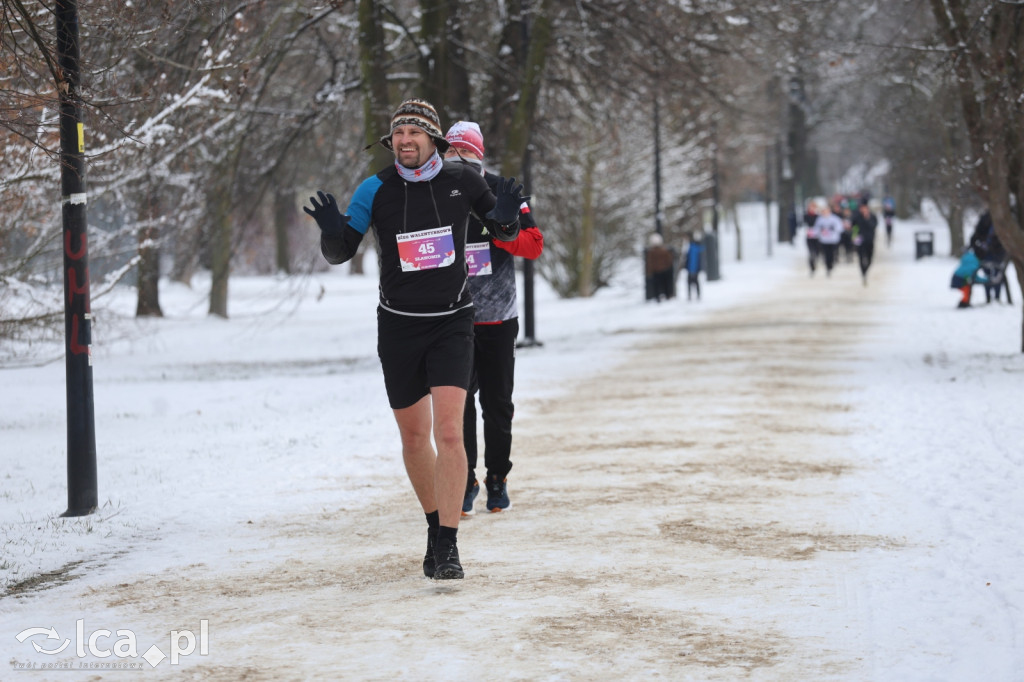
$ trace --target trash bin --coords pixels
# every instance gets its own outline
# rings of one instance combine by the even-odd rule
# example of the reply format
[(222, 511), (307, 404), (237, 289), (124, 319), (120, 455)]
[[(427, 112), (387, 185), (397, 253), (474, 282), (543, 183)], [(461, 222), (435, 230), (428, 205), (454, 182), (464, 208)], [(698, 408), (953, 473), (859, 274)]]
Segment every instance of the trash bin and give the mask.
[(716, 281), (720, 279), (718, 242), (717, 236), (712, 230), (704, 233), (703, 239), (705, 248), (702, 255), (704, 259), (703, 268), (706, 274), (707, 281)]
[(915, 239), (915, 260), (920, 259), (924, 257), (933, 255), (934, 235), (934, 231), (918, 231), (914, 233)]

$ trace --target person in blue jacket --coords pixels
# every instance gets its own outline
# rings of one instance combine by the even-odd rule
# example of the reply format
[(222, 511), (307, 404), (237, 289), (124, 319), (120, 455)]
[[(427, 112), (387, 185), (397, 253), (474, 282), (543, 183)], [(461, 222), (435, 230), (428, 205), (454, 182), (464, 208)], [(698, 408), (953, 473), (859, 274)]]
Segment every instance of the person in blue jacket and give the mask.
[(687, 296), (688, 300), (692, 300), (692, 294), (695, 290), (697, 301), (701, 299), (699, 275), (702, 269), (702, 261), (704, 249), (701, 232), (697, 232), (691, 236), (686, 255), (685, 263), (687, 274)]
[(400, 432), (404, 465), (428, 524), (427, 550), (422, 563), (424, 574), (435, 579), (456, 579), (465, 577), (456, 544), (467, 468), (462, 429), (462, 418), (473, 362), (473, 310), (465, 255), (470, 214), (480, 215), (492, 238), (508, 242), (518, 237), (522, 185), (516, 186), (512, 177), (492, 190), (482, 176), (460, 164), (445, 162), (441, 156), (448, 148), (435, 107), (422, 99), (404, 101), (393, 114), (389, 131), (378, 142), (393, 152), (396, 161), (359, 185), (343, 215), (332, 195), (320, 192), (304, 210), (315, 219), (321, 231), (321, 250), (328, 263), (339, 264), (351, 259), (368, 229), (373, 228), (378, 246), (379, 288), (377, 349), (383, 371), (386, 393)]

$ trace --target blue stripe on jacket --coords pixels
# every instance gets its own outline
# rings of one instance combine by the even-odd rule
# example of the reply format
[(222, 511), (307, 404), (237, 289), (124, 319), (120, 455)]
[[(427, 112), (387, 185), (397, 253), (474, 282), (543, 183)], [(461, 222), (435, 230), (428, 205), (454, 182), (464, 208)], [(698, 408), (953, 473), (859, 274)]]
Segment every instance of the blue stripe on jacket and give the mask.
[(345, 212), (351, 217), (349, 224), (355, 230), (365, 235), (371, 222), (372, 207), (375, 195), (383, 183), (375, 174), (363, 181), (356, 190)]

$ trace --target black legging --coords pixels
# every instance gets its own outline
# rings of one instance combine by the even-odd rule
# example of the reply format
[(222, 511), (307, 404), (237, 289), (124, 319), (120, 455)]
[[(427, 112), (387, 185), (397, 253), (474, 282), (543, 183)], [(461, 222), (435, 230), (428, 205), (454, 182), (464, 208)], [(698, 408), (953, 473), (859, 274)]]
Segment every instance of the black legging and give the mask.
[(808, 261), (811, 273), (813, 274), (816, 269), (816, 264), (821, 248), (818, 238), (813, 238), (807, 237), (806, 242), (808, 253)]
[(866, 276), (868, 270), (872, 262), (873, 257), (874, 245), (873, 240), (864, 240), (857, 248), (859, 263), (862, 276)]
[(473, 380), (467, 394), (463, 425), (464, 441), (467, 457), (469, 481), (474, 480), (474, 472), (478, 462), (476, 397), (479, 392), (480, 409), (483, 418), (484, 462), (488, 475), (496, 476), (500, 480), (506, 477), (512, 467), (510, 456), (512, 438), (513, 400), (515, 346), (519, 328), (518, 319), (514, 318), (499, 324), (483, 324), (474, 326), (474, 371)]
[(826, 270), (829, 274), (835, 265), (837, 251), (840, 244), (831, 244), (821, 243), (821, 249), (824, 259)]

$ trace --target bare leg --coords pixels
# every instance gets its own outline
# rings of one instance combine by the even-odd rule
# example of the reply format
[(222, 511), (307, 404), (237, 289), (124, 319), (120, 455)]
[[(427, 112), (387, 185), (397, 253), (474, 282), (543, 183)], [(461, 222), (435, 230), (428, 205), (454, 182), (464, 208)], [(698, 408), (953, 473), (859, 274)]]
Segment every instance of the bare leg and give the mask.
[[(464, 389), (450, 386), (432, 387), (430, 396), (426, 396), (412, 406), (394, 411), (401, 435), (404, 463), (415, 492), (425, 513), (438, 510), (441, 525), (453, 528), (458, 527), (468, 471), (462, 431), (466, 394)], [(436, 454), (431, 441), (431, 433), (437, 445)]]
[(434, 489), (441, 525), (453, 528), (458, 528), (466, 485), (468, 470), (463, 438), (463, 419), (467, 390), (452, 386), (438, 386), (431, 389), (434, 416), (433, 425), (434, 440), (437, 445), (437, 454), (434, 475)]
[(436, 457), (431, 440), (432, 417), (430, 396), (425, 396), (411, 407), (394, 410), (394, 415), (400, 431), (403, 458), (408, 476), (425, 514), (439, 509), (434, 494), (435, 461)]

